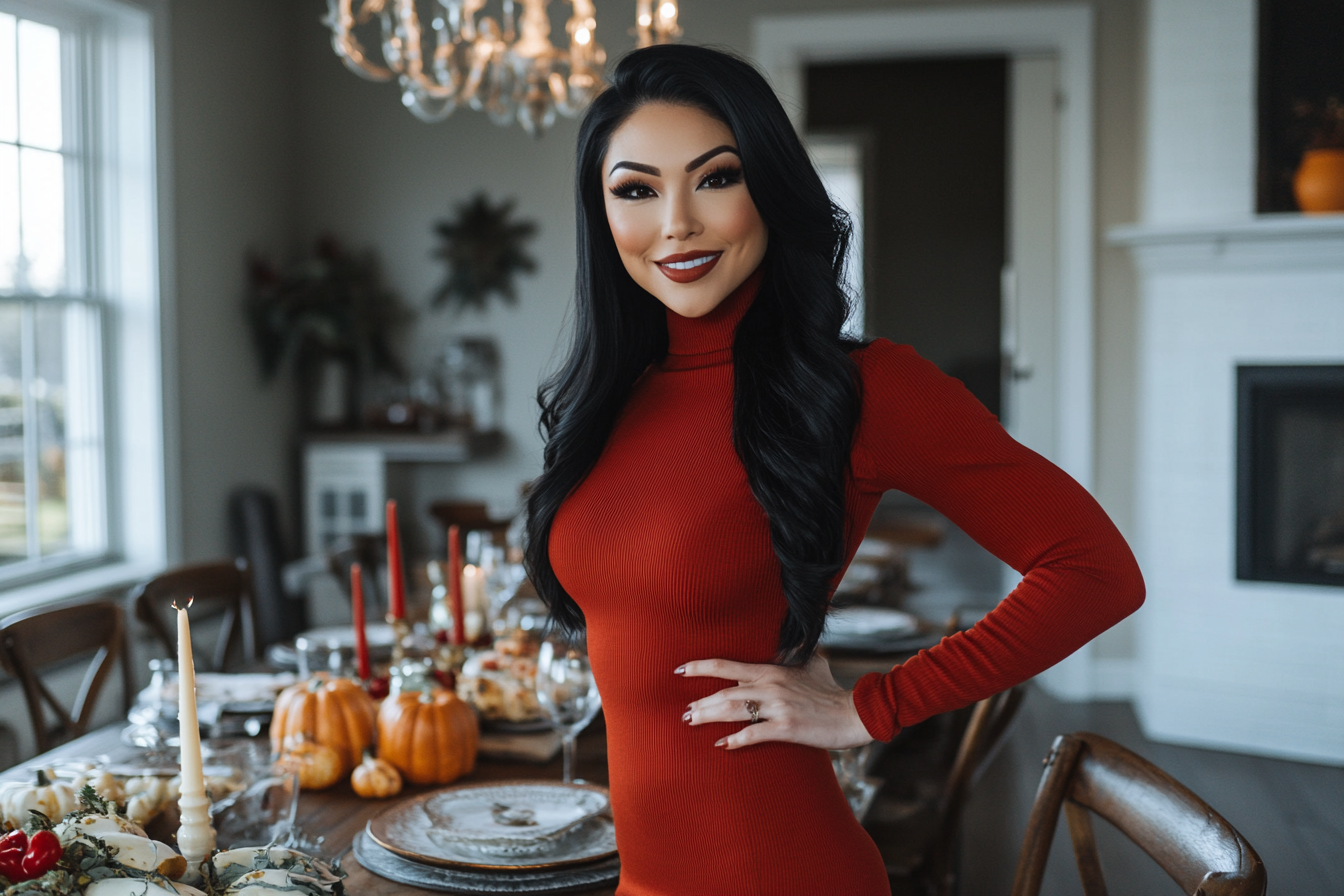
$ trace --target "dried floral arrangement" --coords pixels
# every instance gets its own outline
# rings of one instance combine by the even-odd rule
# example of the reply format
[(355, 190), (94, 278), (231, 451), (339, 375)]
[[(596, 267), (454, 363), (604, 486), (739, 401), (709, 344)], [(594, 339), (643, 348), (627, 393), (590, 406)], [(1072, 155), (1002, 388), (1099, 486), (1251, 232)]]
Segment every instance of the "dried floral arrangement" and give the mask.
[(1321, 101), (1299, 100), (1293, 104), (1293, 113), (1296, 123), (1294, 136), (1307, 150), (1320, 149), (1344, 149), (1344, 103), (1338, 96), (1330, 96)]
[(248, 280), (245, 313), (261, 360), (263, 376), (269, 381), (291, 362), (301, 370), (328, 359), (342, 360), (360, 374), (386, 372), (400, 375), (402, 366), (392, 347), (394, 332), (412, 317), (395, 292), (383, 283), (379, 261), (372, 249), (356, 255), (330, 235), (318, 239), (312, 255), (282, 269), (264, 257), (253, 255), (248, 258)]
[(517, 273), (533, 273), (537, 262), (525, 251), (525, 245), (537, 232), (536, 222), (509, 220), (515, 204), (511, 199), (494, 206), (483, 192), (471, 199), (458, 205), (453, 218), (440, 221), (434, 227), (442, 242), (433, 254), (446, 263), (448, 269), (446, 279), (431, 299), (433, 307), (473, 308), (484, 311), (491, 296), (497, 295), (510, 305), (517, 301), (514, 278)]

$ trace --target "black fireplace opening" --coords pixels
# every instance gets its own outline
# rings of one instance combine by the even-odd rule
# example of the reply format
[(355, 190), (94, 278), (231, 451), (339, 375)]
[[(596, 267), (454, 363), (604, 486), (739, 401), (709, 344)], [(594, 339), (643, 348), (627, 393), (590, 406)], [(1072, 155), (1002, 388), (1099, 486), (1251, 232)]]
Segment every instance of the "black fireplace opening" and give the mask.
[(1246, 365), (1237, 367), (1237, 575), (1238, 579), (1344, 586), (1344, 366), (1324, 365), (1271, 366)]

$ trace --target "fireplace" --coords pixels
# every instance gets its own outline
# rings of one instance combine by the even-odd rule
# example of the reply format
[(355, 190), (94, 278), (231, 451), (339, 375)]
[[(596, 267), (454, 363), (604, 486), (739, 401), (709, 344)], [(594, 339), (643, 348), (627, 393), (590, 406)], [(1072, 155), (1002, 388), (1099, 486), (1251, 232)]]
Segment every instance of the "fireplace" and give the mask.
[(1344, 366), (1307, 365), (1287, 366), (1247, 366), (1237, 367), (1237, 575), (1238, 579), (1344, 586)]

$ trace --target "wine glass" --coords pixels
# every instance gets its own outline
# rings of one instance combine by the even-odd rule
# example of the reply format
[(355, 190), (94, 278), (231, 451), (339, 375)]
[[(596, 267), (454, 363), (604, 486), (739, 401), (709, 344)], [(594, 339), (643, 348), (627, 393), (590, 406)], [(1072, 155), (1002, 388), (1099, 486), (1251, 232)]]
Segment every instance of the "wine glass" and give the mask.
[(594, 718), (601, 706), (601, 700), (591, 669), (584, 645), (581, 640), (552, 635), (542, 642), (537, 660), (536, 691), (539, 705), (553, 728), (561, 736), (563, 748), (563, 779), (566, 784), (573, 783), (574, 752), (576, 738)]

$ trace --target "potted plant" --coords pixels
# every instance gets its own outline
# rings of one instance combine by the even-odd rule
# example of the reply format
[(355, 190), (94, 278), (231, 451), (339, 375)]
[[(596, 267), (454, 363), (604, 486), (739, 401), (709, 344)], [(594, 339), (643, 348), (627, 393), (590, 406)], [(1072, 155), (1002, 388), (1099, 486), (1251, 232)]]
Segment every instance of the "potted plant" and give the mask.
[(270, 382), (285, 366), (292, 366), (299, 379), (302, 414), (306, 429), (347, 429), (356, 427), (359, 418), (358, 385), (361, 379), (381, 371), (400, 376), (403, 369), (391, 346), (393, 331), (410, 317), (396, 294), (383, 284), (377, 256), (371, 251), (352, 254), (331, 236), (318, 239), (313, 254), (284, 269), (257, 255), (248, 257), (248, 290), (244, 310), (261, 360), (263, 377)]

